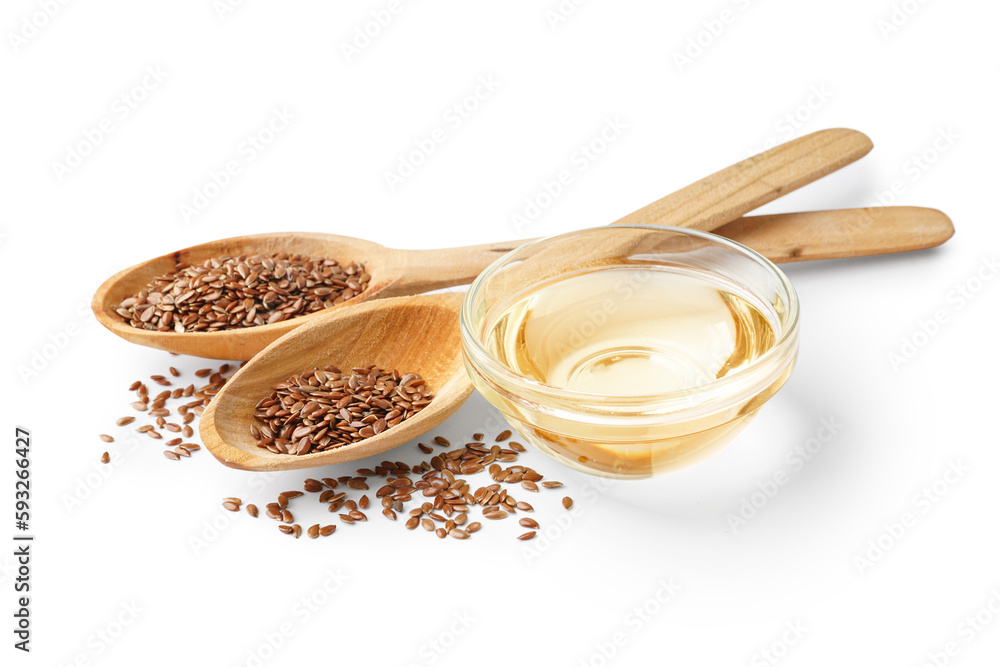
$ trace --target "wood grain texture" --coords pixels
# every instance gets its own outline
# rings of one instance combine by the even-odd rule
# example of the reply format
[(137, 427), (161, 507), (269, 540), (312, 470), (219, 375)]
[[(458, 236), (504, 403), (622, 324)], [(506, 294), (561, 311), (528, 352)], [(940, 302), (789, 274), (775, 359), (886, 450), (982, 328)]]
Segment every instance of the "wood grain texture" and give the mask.
[(725, 225), (714, 232), (748, 246), (777, 263), (870, 256), (919, 250), (939, 246), (954, 235), (953, 222), (942, 212), (936, 209), (916, 207), (876, 207), (747, 217)]
[[(376, 300), (342, 309), (330, 309), (265, 348), (231, 378), (211, 402), (201, 417), (200, 434), (207, 449), (226, 466), (245, 470), (272, 471), (315, 467), (351, 461), (387, 451), (436, 427), (461, 406), (473, 389), (465, 370), (459, 329), (460, 292)], [(376, 436), (337, 449), (298, 456), (277, 454), (257, 447), (249, 431), (256, 403), (268, 395), (274, 384), (308, 368), (334, 365), (344, 370), (369, 363), (402, 373), (420, 373), (435, 397), (423, 411)]]
[(816, 180), (861, 158), (872, 149), (872, 143), (866, 135), (851, 129), (829, 129), (816, 132), (776, 147), (731, 166), (646, 206), (613, 224), (654, 224), (687, 227), (707, 231), (711, 231), (779, 197)]
[[(349, 237), (310, 233), (290, 233), (229, 238), (179, 251), (141, 264), (114, 275), (97, 292), (91, 305), (100, 324), (128, 341), (160, 349), (214, 359), (246, 360), (286, 333), (323, 316), (328, 310), (271, 325), (238, 330), (206, 333), (161, 333), (133, 328), (113, 311), (123, 298), (141, 289), (154, 277), (174, 269), (178, 262), (199, 261), (210, 257), (245, 252), (295, 252), (347, 261), (364, 261), (373, 278), (367, 291), (330, 311), (348, 308), (376, 298), (404, 295), (469, 283), (493, 261), (530, 240), (437, 250), (397, 250)], [(955, 233), (951, 221), (939, 210), (914, 207), (883, 207), (866, 209), (848, 209), (746, 217), (718, 228), (716, 233), (754, 248), (776, 263), (885, 254), (937, 247)]]

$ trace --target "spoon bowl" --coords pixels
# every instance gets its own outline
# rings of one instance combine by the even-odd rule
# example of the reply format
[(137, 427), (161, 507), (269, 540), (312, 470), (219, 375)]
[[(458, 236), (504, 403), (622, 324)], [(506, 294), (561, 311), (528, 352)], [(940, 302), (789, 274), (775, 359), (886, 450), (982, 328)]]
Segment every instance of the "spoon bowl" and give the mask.
[[(438, 294), (381, 299), (316, 313), (286, 336), (265, 348), (230, 379), (202, 414), (200, 432), (206, 448), (225, 465), (242, 470), (273, 471), (316, 467), (351, 461), (384, 452), (421, 435), (443, 422), (466, 400), (473, 388), (464, 367), (458, 321), (463, 293), (442, 293)], [(333, 365), (345, 370), (373, 364), (386, 370), (420, 374), (434, 396), (422, 411), (379, 434), (339, 448), (302, 455), (277, 454), (258, 446), (250, 431), (256, 404), (270, 394), (273, 385), (307, 369)]]
[[(212, 400), (202, 417), (201, 434), (206, 447), (227, 466), (251, 470), (278, 470), (319, 466), (354, 460), (390, 449), (418, 436), (442, 422), (460, 406), (472, 390), (463, 364), (458, 322), (462, 294), (446, 293), (352, 302), (301, 318), (306, 321), (277, 341), (270, 344), (241, 369)], [(250, 433), (256, 403), (269, 394), (273, 385), (311, 367), (334, 365), (344, 369), (373, 363), (387, 370), (420, 373), (435, 394), (430, 404), (414, 417), (364, 441), (333, 450), (300, 456), (276, 454), (257, 447)], [(954, 231), (950, 219), (938, 210), (907, 207), (784, 214), (743, 219), (719, 229), (730, 238), (748, 240), (773, 262), (786, 262), (866, 256), (934, 247), (948, 239)], [(582, 257), (585, 252), (605, 252), (610, 244), (606, 238), (595, 245), (578, 243), (571, 248), (573, 257)], [(565, 262), (566, 251), (556, 255)]]
[[(168, 351), (216, 359), (247, 360), (283, 335), (322, 316), (323, 312), (296, 317), (272, 324), (207, 332), (182, 333), (134, 328), (115, 312), (123, 299), (144, 289), (153, 278), (176, 270), (178, 264), (198, 264), (214, 257), (287, 253), (334, 259), (343, 264), (358, 261), (372, 278), (365, 290), (347, 301), (332, 307), (329, 311), (379, 298), (415, 294), (469, 283), (491, 263), (527, 241), (510, 241), (460, 248), (429, 250), (398, 250), (360, 239), (328, 234), (285, 232), (223, 239), (173, 252), (121, 271), (104, 282), (93, 297), (92, 306), (99, 323), (128, 341)], [(863, 133), (846, 129), (830, 129), (816, 132), (776, 147), (710, 175), (623, 218), (613, 224), (653, 224), (678, 226), (711, 231), (778, 197), (818, 179), (866, 155), (873, 145)]]

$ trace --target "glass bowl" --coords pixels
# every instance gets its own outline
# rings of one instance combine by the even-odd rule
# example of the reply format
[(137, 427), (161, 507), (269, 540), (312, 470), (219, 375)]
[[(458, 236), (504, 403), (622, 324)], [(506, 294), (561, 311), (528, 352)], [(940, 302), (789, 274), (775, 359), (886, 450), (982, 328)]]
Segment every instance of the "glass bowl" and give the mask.
[(461, 330), (466, 366), (475, 386), (526, 441), (571, 468), (592, 474), (618, 478), (645, 478), (680, 469), (705, 459), (733, 440), (762, 406), (782, 387), (793, 369), (798, 349), (798, 298), (788, 279), (771, 261), (743, 245), (709, 233), (679, 228), (638, 225), (593, 228), (534, 241), (497, 260), (474, 281), (461, 307)]

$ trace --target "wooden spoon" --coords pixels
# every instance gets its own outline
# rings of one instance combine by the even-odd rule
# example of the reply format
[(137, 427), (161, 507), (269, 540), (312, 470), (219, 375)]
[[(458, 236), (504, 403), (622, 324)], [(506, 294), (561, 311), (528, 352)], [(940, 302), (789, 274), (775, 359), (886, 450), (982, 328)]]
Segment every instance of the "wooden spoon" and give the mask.
[[(183, 333), (151, 331), (132, 327), (114, 311), (123, 299), (140, 291), (155, 277), (170, 272), (180, 263), (196, 264), (213, 257), (279, 253), (283, 252), (335, 259), (341, 263), (362, 262), (371, 277), (368, 289), (341, 305), (356, 304), (377, 298), (418, 293), (469, 283), (493, 261), (520, 245), (516, 241), (440, 250), (410, 251), (391, 249), (362, 239), (324, 234), (283, 232), (220, 240), (173, 252), (121, 271), (102, 284), (93, 298), (92, 308), (101, 324), (117, 335), (132, 342), (173, 352), (218, 359), (247, 360), (279, 337), (323, 314), (317, 313), (262, 326), (212, 332)], [(873, 144), (864, 134), (848, 129), (823, 130), (779, 146), (720, 171), (619, 220), (616, 224), (660, 224), (711, 230), (868, 154)]]
[[(356, 460), (392, 449), (429, 431), (457, 410), (473, 390), (463, 362), (458, 320), (462, 293), (444, 293), (374, 300), (342, 308), (329, 309), (268, 346), (238, 371), (212, 400), (202, 416), (200, 430), (203, 443), (225, 466), (247, 470), (268, 471), (316, 467)], [(257, 447), (250, 433), (255, 404), (269, 394), (273, 385), (308, 368), (332, 364), (344, 369), (373, 363), (383, 368), (419, 373), (435, 393), (429, 406), (409, 420), (360, 442), (330, 451), (297, 456), (277, 454)], [(734, 235), (757, 241), (766, 256), (777, 262), (873, 255), (929, 247), (945, 241), (953, 232), (949, 218), (936, 210), (907, 207), (864, 209), (857, 211), (818, 212), (809, 216), (814, 225), (802, 225), (803, 214), (760, 216), (752, 226), (740, 221), (732, 223)]]
[[(464, 367), (460, 337), (459, 314), (463, 294), (454, 292), (374, 300), (341, 309), (329, 309), (264, 349), (232, 377), (210, 403), (201, 418), (200, 431), (204, 445), (225, 465), (238, 469), (268, 471), (314, 467), (360, 459), (391, 449), (432, 429), (453, 413), (469, 396), (473, 388)], [(388, 370), (397, 369), (420, 374), (434, 394), (427, 408), (382, 433), (337, 449), (298, 456), (278, 454), (257, 447), (250, 433), (255, 404), (270, 394), (273, 385), (308, 368), (335, 365), (342, 369), (372, 364)]]

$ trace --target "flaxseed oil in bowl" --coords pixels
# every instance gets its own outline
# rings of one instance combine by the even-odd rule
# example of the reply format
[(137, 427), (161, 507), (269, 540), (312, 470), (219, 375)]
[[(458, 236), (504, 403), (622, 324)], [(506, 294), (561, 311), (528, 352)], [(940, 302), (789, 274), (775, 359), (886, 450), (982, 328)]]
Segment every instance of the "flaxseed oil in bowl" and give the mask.
[(479, 278), (466, 300), (463, 327), (467, 364), (478, 389), (498, 408), (525, 439), (569, 466), (596, 474), (619, 477), (649, 477), (695, 463), (727, 444), (786, 380), (793, 365), (797, 345), (796, 302), (788, 282), (772, 263), (741, 246), (709, 234), (666, 228), (591, 229), (536, 242), (499, 261)]

